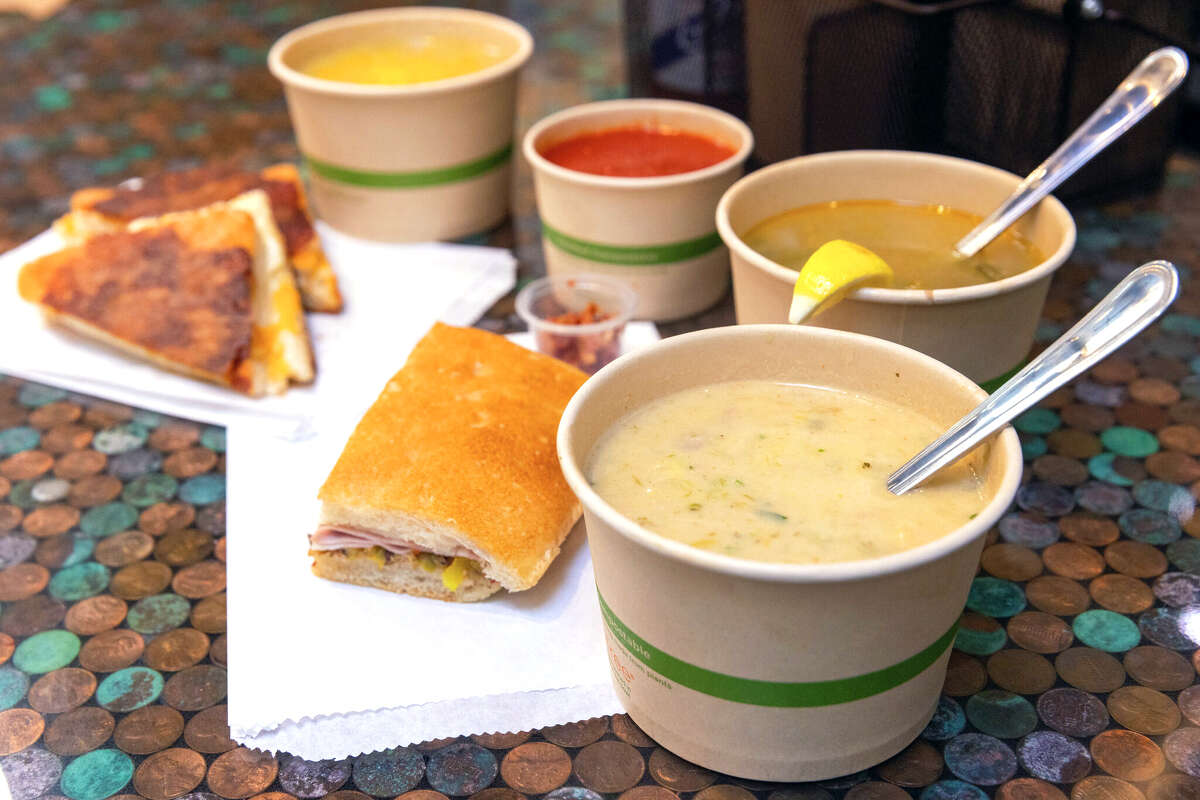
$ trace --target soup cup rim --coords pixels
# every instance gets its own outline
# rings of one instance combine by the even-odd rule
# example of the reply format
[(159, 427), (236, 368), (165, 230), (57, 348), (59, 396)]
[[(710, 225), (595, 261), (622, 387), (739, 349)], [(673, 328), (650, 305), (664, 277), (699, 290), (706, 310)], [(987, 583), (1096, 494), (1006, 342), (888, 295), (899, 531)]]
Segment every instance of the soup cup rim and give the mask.
[(660, 555), (700, 569), (753, 580), (784, 583), (823, 583), (873, 579), (906, 571), (942, 559), (985, 534), (1007, 510), (1019, 486), (1023, 464), (1018, 436), (1009, 425), (989, 439), (992, 448), (1002, 448), (1008, 465), (993, 497), (966, 523), (929, 542), (907, 550), (876, 558), (818, 564), (775, 563), (738, 558), (702, 550), (653, 532), (622, 515), (592, 488), (570, 441), (572, 426), (587, 402), (600, 386), (621, 378), (622, 374), (646, 358), (691, 346), (698, 340), (720, 337), (756, 337), (776, 335), (832, 340), (849, 346), (867, 344), (890, 351), (903, 358), (923, 360), (943, 375), (946, 381), (982, 400), (987, 394), (965, 376), (933, 358), (899, 344), (857, 333), (807, 326), (780, 324), (756, 324), (713, 328), (669, 337), (646, 349), (622, 356), (601, 369), (576, 392), (562, 414), (556, 437), (558, 460), (567, 482), (584, 507), (625, 538)]
[[(742, 165), (752, 152), (754, 145), (753, 133), (746, 123), (729, 113), (707, 105), (687, 101), (651, 98), (629, 98), (590, 102), (566, 108), (543, 117), (531, 126), (523, 138), (522, 152), (532, 168), (568, 182), (599, 187), (618, 189), (645, 190), (702, 181)], [(657, 109), (687, 113), (720, 121), (736, 132), (739, 142), (731, 142), (736, 148), (734, 153), (718, 162), (701, 169), (661, 176), (633, 177), (599, 175), (566, 168), (549, 161), (537, 149), (538, 139), (558, 125), (573, 120), (612, 111), (652, 111)]]
[[(794, 284), (800, 273), (764, 256), (749, 246), (733, 228), (729, 218), (731, 207), (749, 187), (767, 177), (809, 164), (856, 160), (862, 158), (882, 160), (912, 159), (949, 163), (967, 170), (988, 172), (1012, 181), (1013, 189), (1023, 180), (1011, 172), (978, 162), (953, 156), (914, 151), (861, 149), (803, 155), (767, 166), (746, 175), (733, 184), (721, 197), (716, 210), (717, 229), (725, 244), (751, 265), (788, 284)], [(1063, 235), (1058, 247), (1031, 268), (1012, 276), (971, 286), (926, 290), (922, 289), (860, 288), (847, 295), (849, 299), (889, 304), (906, 304), (933, 305), (979, 300), (1020, 289), (1050, 275), (1066, 261), (1075, 246), (1076, 228), (1072, 215), (1056, 197), (1049, 195), (1040, 202), (1063, 224)]]
[[(532, 35), (519, 23), (499, 15), (473, 9), (425, 6), (407, 6), (363, 10), (336, 15), (313, 21), (291, 30), (274, 42), (268, 52), (268, 66), (271, 73), (284, 84), (321, 94), (366, 98), (400, 98), (445, 93), (476, 86), (500, 79), (521, 68), (532, 55), (534, 44)], [(288, 51), (294, 46), (310, 37), (332, 30), (361, 27), (391, 20), (430, 20), (471, 21), (505, 34), (516, 43), (516, 50), (500, 62), (462, 75), (436, 80), (404, 84), (362, 84), (318, 78), (299, 71), (286, 62)]]

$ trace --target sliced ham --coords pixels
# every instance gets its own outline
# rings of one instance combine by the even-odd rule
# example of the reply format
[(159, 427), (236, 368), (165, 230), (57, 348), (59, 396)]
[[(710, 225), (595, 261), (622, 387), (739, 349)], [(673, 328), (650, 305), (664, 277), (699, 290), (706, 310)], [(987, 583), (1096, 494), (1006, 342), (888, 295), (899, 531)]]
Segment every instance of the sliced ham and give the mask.
[[(368, 530), (342, 527), (323, 527), (309, 537), (311, 550), (328, 551), (345, 549), (366, 548), (378, 546), (391, 553), (401, 555), (416, 552), (422, 552), (421, 548), (411, 543), (387, 538)], [(464, 547), (455, 547), (452, 552), (436, 554), (454, 557), (464, 557), (479, 561), (479, 556)]]

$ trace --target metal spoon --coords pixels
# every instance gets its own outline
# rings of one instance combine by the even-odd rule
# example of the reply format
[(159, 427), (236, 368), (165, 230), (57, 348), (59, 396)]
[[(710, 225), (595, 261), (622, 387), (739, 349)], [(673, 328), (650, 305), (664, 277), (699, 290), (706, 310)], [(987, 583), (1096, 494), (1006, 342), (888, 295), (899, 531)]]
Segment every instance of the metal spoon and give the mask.
[(974, 255), (1093, 157), (1131, 128), (1177, 88), (1186, 76), (1188, 69), (1188, 58), (1176, 47), (1165, 47), (1151, 53), (1132, 71), (1109, 97), (1054, 153), (1030, 173), (1007, 200), (954, 246), (954, 254), (959, 257), (969, 257)]
[(1179, 281), (1175, 266), (1162, 260), (1147, 263), (1134, 270), (1073, 327), (973, 410), (952, 426), (949, 430), (889, 476), (887, 486), (892, 493), (899, 495), (915, 487), (942, 468), (954, 462), (1036, 402), (1109, 355), (1161, 315), (1176, 297)]

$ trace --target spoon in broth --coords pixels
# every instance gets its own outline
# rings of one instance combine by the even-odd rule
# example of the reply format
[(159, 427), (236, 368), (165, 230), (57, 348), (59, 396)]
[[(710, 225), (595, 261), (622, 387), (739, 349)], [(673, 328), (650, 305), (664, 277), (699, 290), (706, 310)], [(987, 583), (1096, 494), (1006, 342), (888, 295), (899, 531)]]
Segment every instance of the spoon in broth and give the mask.
[(1170, 262), (1158, 260), (1143, 264), (1128, 275), (1080, 321), (945, 433), (889, 476), (886, 487), (894, 494), (899, 495), (917, 486), (943, 468), (953, 463), (1038, 401), (1105, 358), (1164, 313), (1178, 294), (1179, 280), (1175, 267)]

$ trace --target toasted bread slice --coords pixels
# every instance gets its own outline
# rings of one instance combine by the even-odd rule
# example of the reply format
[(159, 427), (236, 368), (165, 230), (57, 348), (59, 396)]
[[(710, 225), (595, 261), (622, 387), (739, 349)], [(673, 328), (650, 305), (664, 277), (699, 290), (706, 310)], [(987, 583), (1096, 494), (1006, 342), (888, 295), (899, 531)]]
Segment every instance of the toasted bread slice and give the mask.
[(216, 165), (146, 178), (134, 186), (95, 187), (79, 190), (71, 197), (71, 212), (55, 222), (55, 229), (71, 244), (98, 233), (117, 230), (139, 218), (160, 216), (166, 213), (197, 209), (217, 202), (226, 201), (253, 189), (262, 189), (268, 195), (274, 220), (284, 239), (287, 255), (299, 285), (305, 307), (314, 311), (339, 312), (343, 303), (336, 277), (313, 227), (306, 196), (297, 169), (286, 163), (269, 167), (258, 173), (238, 170), (226, 165)]
[(97, 234), (78, 245), (50, 254), (21, 267), (17, 288), (25, 300), (38, 304), (52, 321), (168, 369), (256, 396), (267, 391), (265, 372), (253, 359), (256, 232), (251, 215), (231, 208), (203, 213), (178, 214), (169, 220), (144, 226), (139, 230)]

